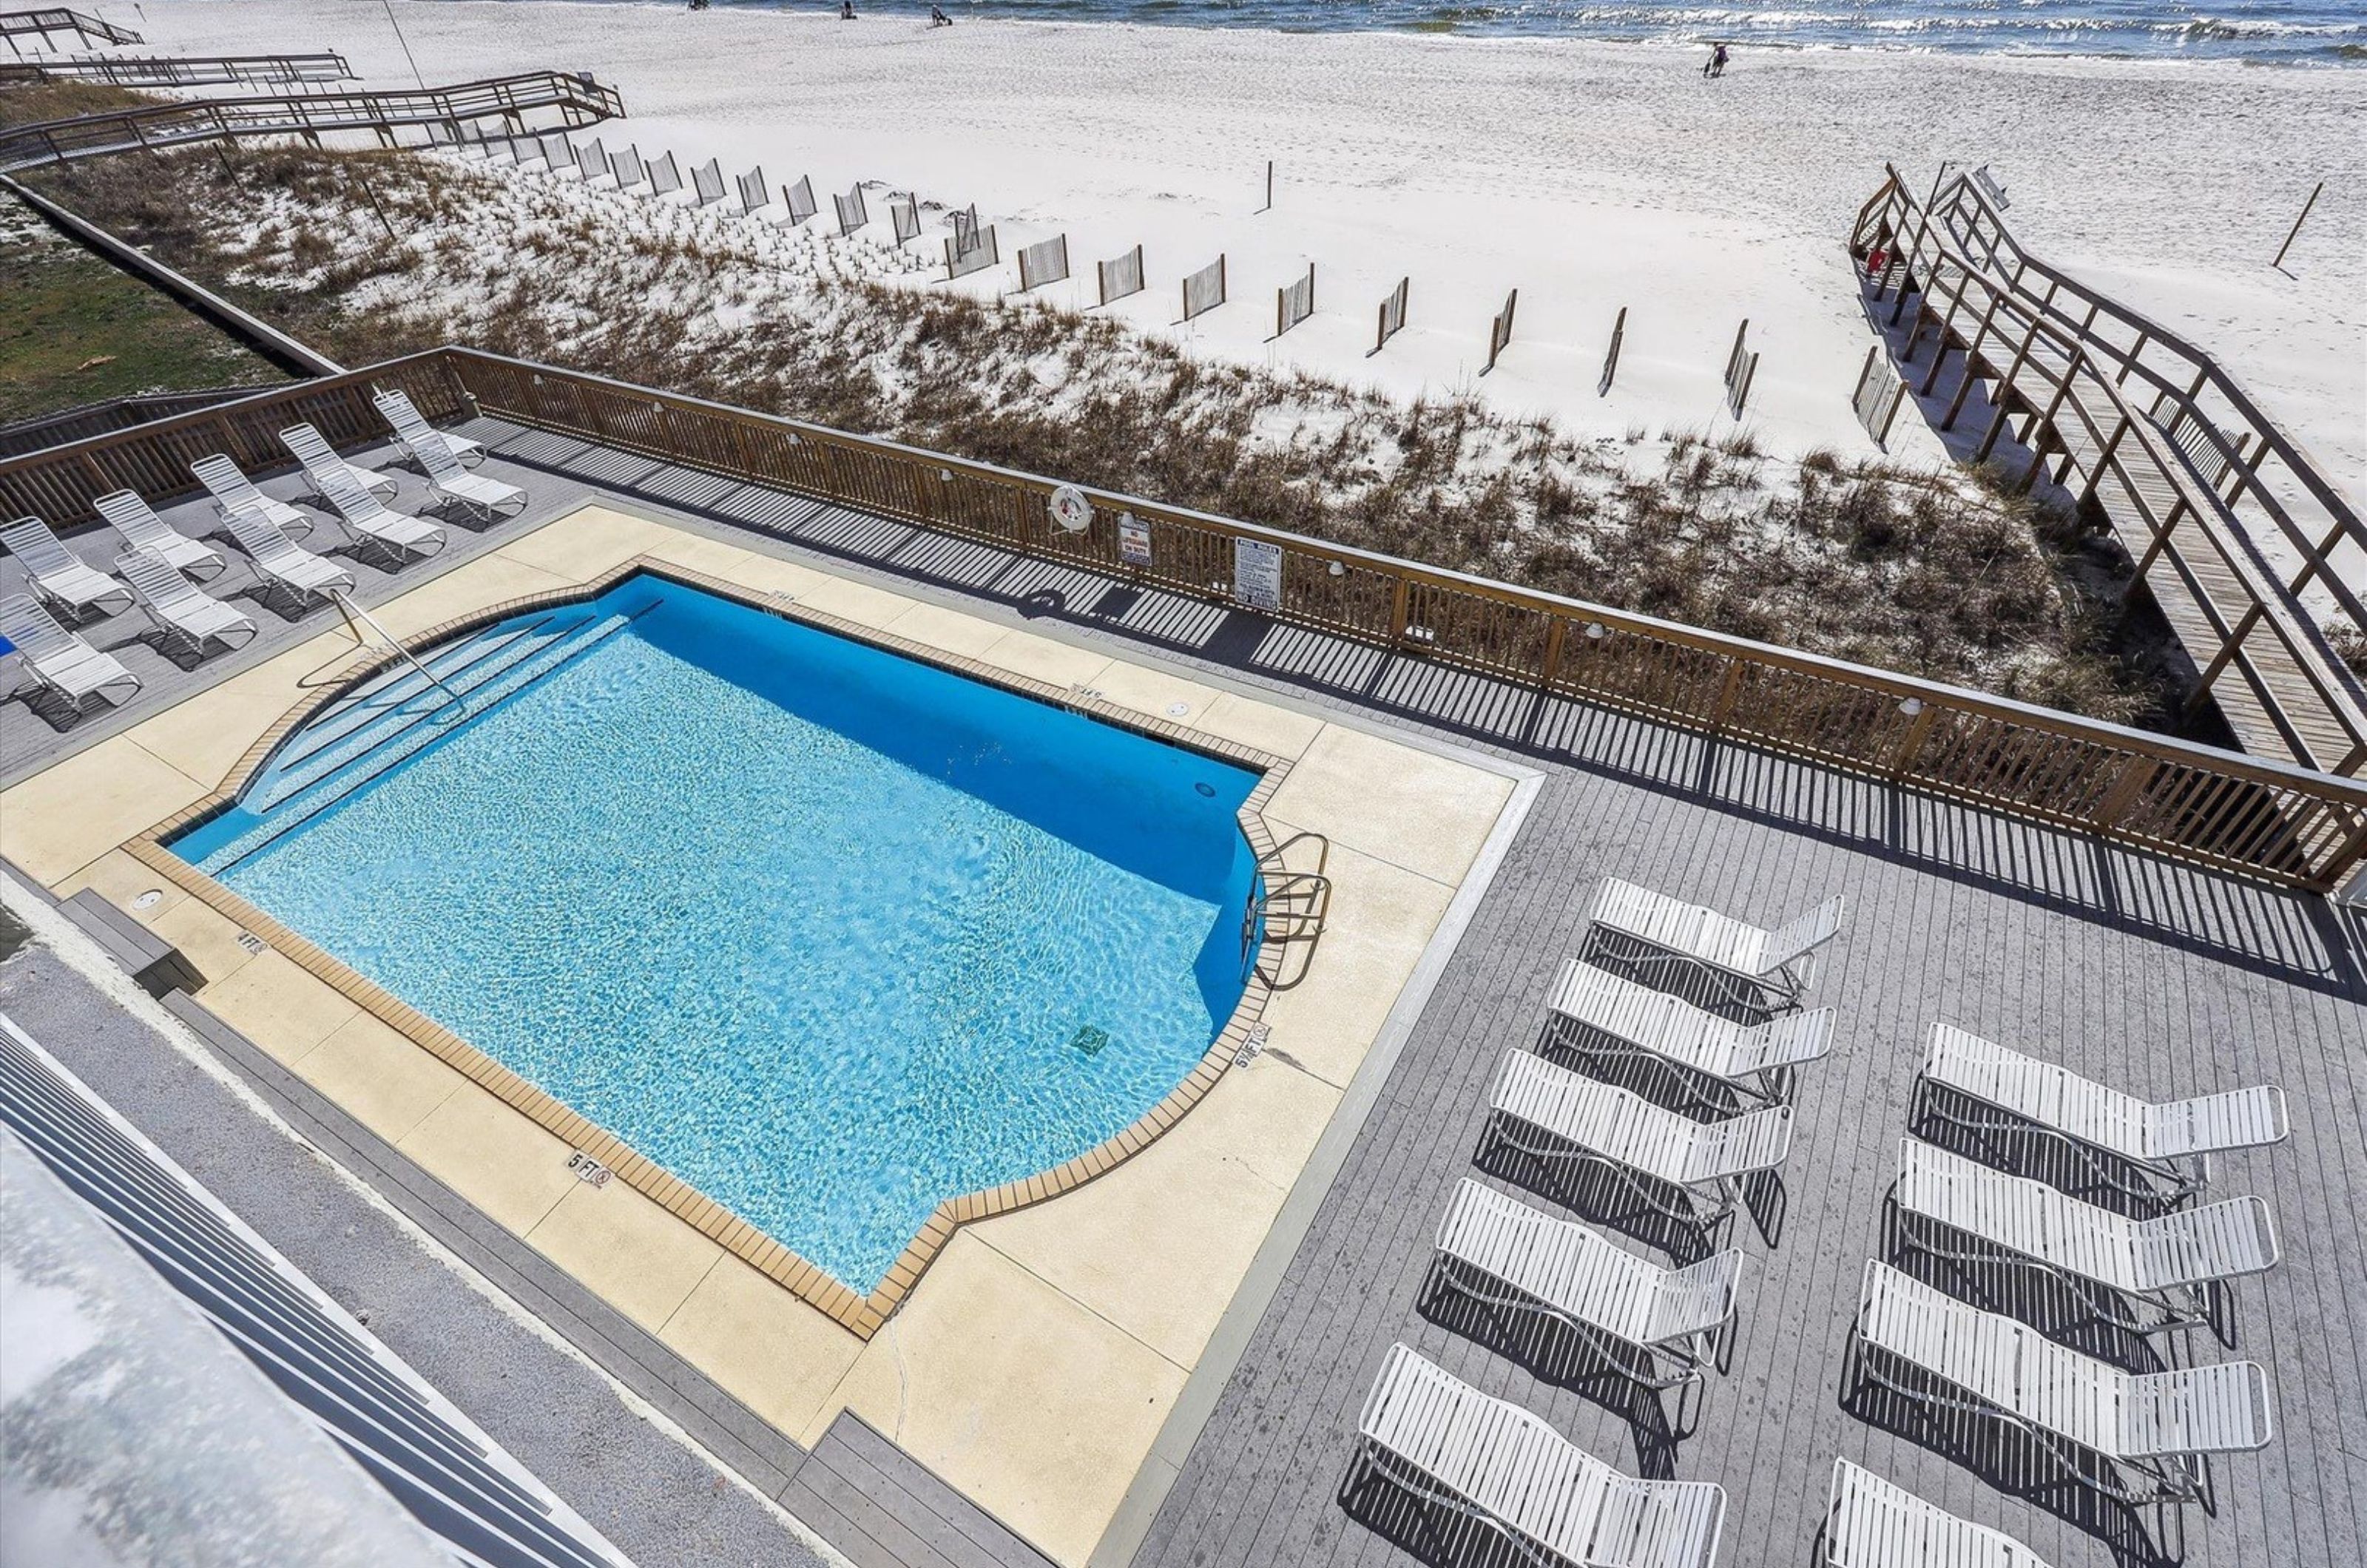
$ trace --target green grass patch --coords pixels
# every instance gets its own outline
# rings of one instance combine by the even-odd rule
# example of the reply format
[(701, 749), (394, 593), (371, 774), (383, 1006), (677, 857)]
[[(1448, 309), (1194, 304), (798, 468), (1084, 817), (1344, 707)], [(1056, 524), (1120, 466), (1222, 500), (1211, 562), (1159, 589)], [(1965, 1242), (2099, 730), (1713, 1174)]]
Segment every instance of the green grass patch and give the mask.
[(275, 382), (288, 379), (277, 368), (155, 290), (58, 235), (20, 202), (0, 197), (0, 297), (9, 303), (0, 313), (0, 423), (130, 394)]

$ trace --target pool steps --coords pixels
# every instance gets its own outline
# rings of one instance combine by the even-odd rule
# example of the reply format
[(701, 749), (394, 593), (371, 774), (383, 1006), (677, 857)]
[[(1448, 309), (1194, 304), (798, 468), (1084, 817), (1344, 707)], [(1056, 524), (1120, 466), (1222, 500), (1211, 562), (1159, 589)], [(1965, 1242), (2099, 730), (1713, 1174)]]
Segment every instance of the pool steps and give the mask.
[[(450, 705), (420, 674), (405, 666), (398, 676), (379, 678), (332, 706), (315, 722), (332, 731), (324, 741), (309, 728), (300, 733), (298, 747), (272, 761), (241, 795), (241, 805), (251, 812), (271, 814), (206, 857), (204, 869), (219, 875), (293, 828), (321, 813), (451, 731), (452, 725), (433, 720)], [(628, 613), (555, 613), (522, 627), (500, 626), (450, 646), (424, 662), (465, 702), (470, 716), (477, 716), (588, 652), (657, 606), (653, 601)]]

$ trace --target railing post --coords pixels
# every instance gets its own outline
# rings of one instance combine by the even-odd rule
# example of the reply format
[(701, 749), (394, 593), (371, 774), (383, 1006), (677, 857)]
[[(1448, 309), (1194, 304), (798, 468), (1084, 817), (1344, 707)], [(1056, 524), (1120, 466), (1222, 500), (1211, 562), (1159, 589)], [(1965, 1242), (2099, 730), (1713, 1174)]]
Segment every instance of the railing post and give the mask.
[(1707, 732), (1714, 736), (1720, 733), (1738, 699), (1745, 668), (1745, 660), (1738, 655), (1729, 656), (1728, 668), (1718, 697), (1705, 722)]
[(2113, 829), (2157, 775), (2161, 766), (2157, 760), (2125, 755), (2122, 773), (2093, 814), (2099, 829)]
[(1541, 661), (1539, 685), (1547, 688), (1552, 687), (1557, 676), (1569, 625), (1568, 620), (1557, 615), (1550, 622), (1546, 644)]
[(1921, 750), (1938, 716), (1939, 707), (1935, 703), (1925, 702), (1910, 722), (1909, 727), (1894, 753), (1887, 775), (1895, 782), (1904, 777)]
[(1401, 570), (1397, 575), (1391, 608), (1390, 640), (1393, 645), (1402, 643), (1410, 617), (1410, 578)]

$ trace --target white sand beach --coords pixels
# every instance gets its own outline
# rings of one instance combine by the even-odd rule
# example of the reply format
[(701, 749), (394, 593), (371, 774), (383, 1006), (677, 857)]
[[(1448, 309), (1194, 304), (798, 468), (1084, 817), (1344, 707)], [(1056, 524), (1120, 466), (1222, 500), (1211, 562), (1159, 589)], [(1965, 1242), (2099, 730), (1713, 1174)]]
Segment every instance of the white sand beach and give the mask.
[[(1868, 341), (1841, 242), (1887, 159), (1926, 182), (1942, 159), (1988, 164), (2008, 188), (2019, 233), (2033, 251), (2114, 290), (2218, 355), (2354, 490), (2367, 466), (2367, 71), (1807, 51), (1747, 52), (1715, 84), (1684, 50), (1566, 40), (1482, 40), (1378, 33), (1319, 35), (976, 20), (933, 30), (917, 6), (843, 22), (825, 13), (444, 0), (396, 8), (422, 73), (437, 82), (550, 67), (588, 71), (620, 90), (630, 117), (604, 136), (737, 171), (761, 163), (776, 189), (807, 174), (822, 200), (861, 180), (979, 211), (999, 228), (1006, 265), (949, 288), (1012, 288), (1016, 246), (1065, 231), (1076, 278), (1039, 291), (1056, 305), (1091, 305), (1093, 261), (1146, 245), (1148, 289), (1111, 309), (1140, 329), (1186, 335), (1198, 352), (1320, 372), (1409, 396), (1472, 388), (1507, 411), (1552, 412), (1580, 432), (1723, 428), (1719, 372), (1740, 319), (1763, 357), (1746, 421), (1772, 449), (1871, 451), (1846, 402)], [(153, 42), (187, 50), (338, 49), (373, 83), (409, 84), (412, 69), (381, 6), (349, 0), (149, 0), (142, 11)], [(1188, 328), (1175, 326), (1181, 274), (1227, 255), (1233, 300)], [(1274, 288), (1318, 267), (1318, 315), (1274, 343)], [(1411, 279), (1408, 330), (1371, 356), (1377, 301), (1402, 276)], [(1490, 315), (1519, 288), (1516, 340), (1495, 373), (1479, 379)], [(2328, 186), (2281, 273), (2267, 264), (2316, 179)], [(1606, 398), (1594, 391), (1614, 316), (1630, 309), (1617, 384)], [(1938, 445), (1907, 421), (1892, 443), (1901, 457), (1937, 458)], [(1278, 164), (1274, 210), (1260, 214), (1267, 158)], [(914, 248), (942, 248), (934, 220)]]

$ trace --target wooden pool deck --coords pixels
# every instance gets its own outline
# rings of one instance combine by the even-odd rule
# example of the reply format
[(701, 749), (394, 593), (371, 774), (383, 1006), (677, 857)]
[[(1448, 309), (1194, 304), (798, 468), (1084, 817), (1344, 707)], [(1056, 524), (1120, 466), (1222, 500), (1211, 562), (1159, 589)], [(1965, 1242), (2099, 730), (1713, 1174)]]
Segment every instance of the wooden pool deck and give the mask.
[[(1239, 1358), (1207, 1357), (1094, 1562), (1174, 1565), (1442, 1562), (1421, 1517), (1376, 1498), (1342, 1505), (1356, 1412), (1389, 1344), (1403, 1339), (1467, 1381), (1526, 1405), (1591, 1450), (1633, 1472), (1720, 1483), (1729, 1494), (1721, 1563), (1810, 1563), (1834, 1457), (1847, 1456), (1951, 1511), (2008, 1530), (2056, 1568), (2119, 1564), (2350, 1564), (2367, 1557), (2367, 942), (2359, 912), (2268, 889), (1229, 611), (547, 434), (479, 422), (494, 468), (534, 491), (527, 525), (608, 495), (742, 537), (752, 529), (838, 565), (1119, 640), (1217, 675), (1489, 751), (1545, 771), (1543, 788), (1299, 1239), (1277, 1234), (1263, 1286), (1237, 1301)], [(2198, 1330), (2175, 1353), (2192, 1361), (2251, 1358), (2269, 1371), (2277, 1436), (2263, 1452), (2214, 1461), (2214, 1513), (2187, 1508), (2182, 1549), (2152, 1520), (2099, 1508), (1997, 1424), (1940, 1418), (1854, 1385), (1850, 1332), (1867, 1258), (1887, 1255), (1885, 1202), (1927, 1028), (1941, 1018), (2157, 1100), (2266, 1081), (2285, 1086), (2295, 1125), (2286, 1143), (2216, 1161), (2211, 1197), (2257, 1192), (2272, 1209), (2285, 1256), (2271, 1272), (2233, 1288), (2233, 1350)], [(1690, 1434), (1608, 1379), (1568, 1375), (1480, 1321), (1420, 1306), (1433, 1231), (1455, 1182), (1467, 1174), (1597, 1223), (1662, 1261), (1687, 1239), (1640, 1224), (1614, 1190), (1546, 1186), (1516, 1166), (1476, 1163), (1489, 1078), (1504, 1051), (1538, 1041), (1548, 985), (1581, 941), (1589, 894), (1611, 874), (1771, 924), (1836, 891), (1851, 910), (1810, 999), (1839, 1010), (1834, 1054), (1799, 1074), (1793, 1152), (1731, 1237), (1750, 1258), (1727, 1371), (1711, 1374)], [(17, 775), (116, 727), (106, 718), (59, 734), (8, 709), (0, 776)], [(2060, 1332), (2142, 1371), (2148, 1349), (2057, 1322)], [(323, 625), (277, 628), (262, 615), (268, 650)], [(206, 672), (158, 674), (156, 702)]]

